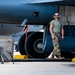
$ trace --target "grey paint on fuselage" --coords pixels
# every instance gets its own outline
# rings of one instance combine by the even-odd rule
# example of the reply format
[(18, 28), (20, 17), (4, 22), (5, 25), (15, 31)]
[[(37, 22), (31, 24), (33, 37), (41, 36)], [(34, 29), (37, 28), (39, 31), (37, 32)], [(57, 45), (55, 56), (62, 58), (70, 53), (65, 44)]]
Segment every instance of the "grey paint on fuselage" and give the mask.
[[(18, 26), (21, 24), (0, 24), (0, 35), (11, 35), (16, 37), (21, 36), (26, 32), (24, 30), (23, 32), (23, 27)], [(38, 31), (42, 29), (43, 29), (43, 25), (28, 25), (28, 32), (31, 31), (31, 32)]]
[(21, 24), (0, 24), (0, 35), (6, 35), (11, 34), (15, 34), (22, 31), (23, 27), (17, 27)]

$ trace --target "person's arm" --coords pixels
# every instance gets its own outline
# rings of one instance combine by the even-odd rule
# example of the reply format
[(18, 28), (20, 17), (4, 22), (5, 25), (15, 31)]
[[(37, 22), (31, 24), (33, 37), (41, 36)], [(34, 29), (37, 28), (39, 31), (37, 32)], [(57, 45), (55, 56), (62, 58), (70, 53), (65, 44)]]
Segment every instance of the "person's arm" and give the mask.
[(53, 34), (53, 25), (50, 24), (50, 32), (52, 36)]
[(63, 40), (64, 38), (64, 30), (63, 26), (61, 31), (62, 37)]
[(53, 40), (55, 37), (53, 33), (53, 26), (54, 25), (50, 24), (50, 28), (49, 29)]

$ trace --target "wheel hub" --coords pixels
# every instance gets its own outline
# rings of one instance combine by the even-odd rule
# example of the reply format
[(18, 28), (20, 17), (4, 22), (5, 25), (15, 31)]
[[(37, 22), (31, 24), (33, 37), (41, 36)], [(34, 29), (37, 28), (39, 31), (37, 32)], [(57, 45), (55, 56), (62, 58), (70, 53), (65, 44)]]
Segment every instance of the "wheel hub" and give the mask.
[(39, 39), (34, 42), (34, 47), (35, 51), (39, 53), (43, 53), (42, 46), (43, 48), (42, 39)]

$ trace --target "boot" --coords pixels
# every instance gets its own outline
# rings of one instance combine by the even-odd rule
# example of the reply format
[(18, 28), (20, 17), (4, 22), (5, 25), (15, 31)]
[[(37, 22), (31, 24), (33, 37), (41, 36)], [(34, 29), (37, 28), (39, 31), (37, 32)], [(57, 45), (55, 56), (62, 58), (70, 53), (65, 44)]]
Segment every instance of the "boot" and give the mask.
[(51, 54), (49, 55), (51, 55), (50, 59), (54, 59), (54, 55), (52, 51)]
[(46, 58), (53, 59), (54, 59), (54, 56), (52, 51), (51, 54)]
[(57, 55), (57, 58), (61, 60), (65, 58), (60, 55)]

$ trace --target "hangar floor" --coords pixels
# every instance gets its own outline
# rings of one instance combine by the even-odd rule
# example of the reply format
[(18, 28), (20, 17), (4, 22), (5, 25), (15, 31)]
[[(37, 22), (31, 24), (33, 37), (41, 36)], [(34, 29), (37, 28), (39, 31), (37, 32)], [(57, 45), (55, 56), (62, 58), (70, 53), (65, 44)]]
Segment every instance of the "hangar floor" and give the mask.
[(6, 61), (4, 64), (0, 64), (0, 74), (3, 75), (75, 75), (75, 63), (71, 62), (15, 62), (14, 64), (11, 62), (7, 63)]

